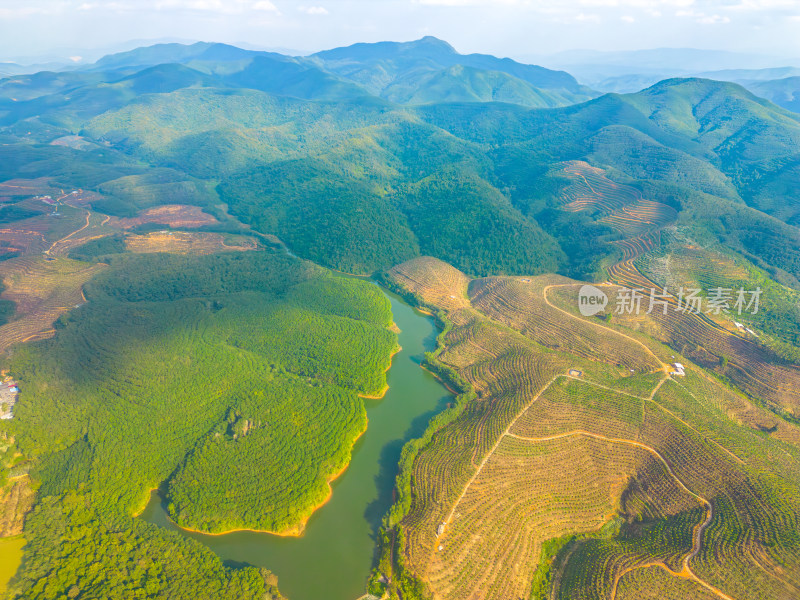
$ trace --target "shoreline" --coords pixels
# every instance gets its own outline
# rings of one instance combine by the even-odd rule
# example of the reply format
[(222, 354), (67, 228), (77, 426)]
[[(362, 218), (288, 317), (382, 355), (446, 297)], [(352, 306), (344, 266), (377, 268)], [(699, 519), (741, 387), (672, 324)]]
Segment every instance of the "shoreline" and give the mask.
[(430, 369), (425, 366), (425, 364), (420, 364), (421, 368), (432, 375), (437, 381), (455, 397), (461, 395), (461, 393), (451, 388), (447, 382), (441, 377)]
[[(390, 387), (387, 382), (381, 392), (377, 395), (357, 394), (357, 396), (363, 399), (378, 400), (384, 398)], [(384, 369), (383, 373), (384, 377), (390, 370), (393, 364), (394, 357), (404, 349), (398, 343), (397, 347), (391, 353), (389, 357), (389, 365)]]
[[(292, 528), (281, 532), (248, 528), (241, 528), (226, 530), (222, 532), (208, 532), (181, 525), (175, 522), (166, 510), (163, 511), (168, 521), (181, 530), (190, 533), (211, 536), (222, 536), (235, 533), (252, 533), (267, 534), (282, 537), (302, 537), (305, 531), (308, 522), (313, 515), (330, 501), (333, 495), (332, 484), (347, 471), (352, 461), (352, 454), (356, 444), (368, 430), (369, 422), (367, 414), (364, 427), (353, 440), (349, 449), (350, 456), (343, 468), (326, 479), (326, 483), (328, 487), (328, 493), (322, 502), (312, 507), (311, 512), (299, 524)], [(133, 514), (133, 518), (139, 518), (151, 501), (153, 492), (159, 492), (160, 486), (148, 490), (148, 499), (143, 508)], [(389, 364), (383, 372), (384, 374), (388, 373), (392, 366), (396, 355), (403, 350), (399, 343), (389, 357)], [(359, 398), (376, 400), (384, 398), (390, 387), (387, 383), (379, 396), (371, 396), (356, 394)]]
[[(209, 532), (181, 525), (175, 522), (166, 510), (163, 511), (168, 521), (178, 528), (185, 532), (217, 537), (237, 533), (251, 533), (266, 534), (281, 537), (300, 537), (304, 534), (307, 523), (315, 513), (329, 502), (333, 495), (332, 483), (345, 473), (350, 464), (350, 459), (343, 468), (326, 479), (326, 483), (328, 487), (328, 493), (323, 501), (313, 507), (309, 515), (293, 528), (279, 532), (274, 531), (248, 528), (241, 528), (231, 529), (220, 532)], [(368, 418), (362, 431), (354, 438), (350, 448), (351, 459), (352, 459), (352, 451), (356, 444), (367, 431), (369, 422)], [(154, 488), (150, 490), (151, 497), (153, 491), (159, 492), (159, 488)], [(144, 509), (136, 517), (140, 516)]]

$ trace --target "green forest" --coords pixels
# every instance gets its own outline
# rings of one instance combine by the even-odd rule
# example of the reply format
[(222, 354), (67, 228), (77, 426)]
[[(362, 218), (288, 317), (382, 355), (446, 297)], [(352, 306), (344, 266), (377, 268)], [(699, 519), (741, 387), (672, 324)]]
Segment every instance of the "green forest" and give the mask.
[[(675, 271), (684, 264), (684, 284), (763, 287), (763, 309), (738, 328), (720, 318), (715, 334), (733, 333), (737, 344), (765, 357), (759, 371), (794, 373), (800, 361), (800, 200), (800, 116), (732, 83), (699, 78), (668, 79), (631, 94), (599, 94), (565, 72), (481, 54), (461, 54), (443, 41), (428, 36), (415, 42), (364, 44), (298, 57), (210, 43), (162, 44), (107, 56), (90, 67), (0, 78), (0, 294), (10, 288), (17, 303), (0, 298), (0, 327), (24, 341), (0, 356), (21, 391), (12, 419), (0, 422), (0, 484), (25, 480), (36, 501), (24, 524), (25, 558), (7, 594), (15, 600), (279, 598), (274, 573), (224, 561), (199, 542), (136, 518), (157, 490), (174, 525), (212, 535), (243, 529), (300, 536), (311, 514), (330, 498), (331, 483), (349, 464), (354, 446), (368, 426), (365, 402), (386, 392), (386, 373), (399, 346), (389, 302), (379, 287), (351, 275), (372, 276), (386, 284), (388, 270), (414, 258), (432, 257), (456, 268), (414, 283), (446, 291), (455, 305), (470, 306), (453, 279), (556, 274), (584, 281), (676, 286)], [(494, 356), (479, 365), (485, 379), (512, 358), (474, 344), (446, 365), (441, 345), (426, 366), (463, 394), (452, 409), (432, 418), (424, 436), (396, 450), (403, 466), (390, 521), (417, 502), (421, 486), (410, 469), (437, 436), (469, 404), (488, 412), (461, 440), (476, 439), (499, 427), (494, 410), (507, 393), (468, 383), (459, 365), (475, 352)], [(614, 525), (594, 537), (550, 540), (544, 551), (552, 562), (575, 550), (562, 585), (576, 594), (602, 575), (585, 566), (638, 546), (661, 555), (692, 542), (690, 510), (672, 521), (654, 520), (645, 529)], [(30, 279), (63, 255), (102, 270), (84, 285)], [(167, 205), (198, 207), (218, 221), (198, 227), (148, 218), (142, 211)], [(708, 355), (703, 367), (729, 390), (736, 360), (693, 337), (689, 348)], [(756, 433), (768, 441), (790, 415), (775, 411)], [(224, 252), (232, 235), (247, 235), (256, 251)], [(155, 231), (171, 242), (169, 255), (157, 243), (129, 249)], [(744, 526), (728, 534), (715, 524), (708, 531), (735, 540), (748, 536)], [(439, 313), (446, 340), (463, 326)], [(381, 455), (382, 481), (393, 479), (396, 465)], [(53, 207), (31, 199), (43, 193), (58, 199)], [(461, 461), (482, 452), (464, 442)], [(409, 579), (399, 585), (414, 598), (416, 582)], [(507, 336), (516, 336), (513, 326), (492, 321)], [(716, 418), (704, 425), (703, 434), (721, 428)], [(526, 310), (531, 299), (520, 294), (518, 310)], [(120, 225), (119, 218), (138, 218), (136, 226)], [(37, 316), (47, 327), (26, 329)], [(671, 363), (684, 350), (668, 349)], [(532, 322), (525, 335), (548, 323)], [(544, 586), (552, 571), (536, 575)]]
[(358, 280), (336, 277), (318, 267), (280, 253), (256, 252), (199, 257), (115, 255), (107, 258), (112, 266), (86, 287), (87, 304), (59, 320), (56, 338), (20, 347), (7, 365), (24, 391), (11, 430), (23, 455), (37, 463), (33, 476), (40, 485), (37, 506), (26, 524), (26, 559), (12, 588), (14, 598), (117, 597), (135, 589), (135, 597), (195, 598), (199, 587), (206, 598), (242, 598), (265, 594), (268, 579), (253, 568), (228, 570), (202, 545), (132, 518), (148, 501), (151, 489), (164, 489), (171, 516), (181, 526), (211, 532), (247, 529), (299, 533), (309, 515), (328, 495), (327, 481), (348, 465), (351, 445), (367, 426), (362, 395), (379, 395), (385, 387), (385, 374), (397, 345), (388, 301), (377, 287)]

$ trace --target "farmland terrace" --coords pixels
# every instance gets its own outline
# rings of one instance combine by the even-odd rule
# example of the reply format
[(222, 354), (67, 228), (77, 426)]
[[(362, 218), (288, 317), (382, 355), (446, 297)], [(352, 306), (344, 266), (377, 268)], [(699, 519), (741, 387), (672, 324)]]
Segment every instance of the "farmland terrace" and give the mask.
[[(463, 390), (456, 406), (436, 420), (406, 456), (399, 481), (399, 498), (387, 522), (381, 569), (399, 593), (420, 588), (437, 600), (471, 598), (642, 598), (658, 590), (660, 598), (770, 599), (796, 597), (800, 594), (799, 528), (800, 494), (800, 428), (776, 416), (749, 397), (717, 380), (693, 361), (644, 334), (647, 328), (583, 317), (564, 305), (568, 297), (577, 298), (578, 283), (559, 276), (469, 278), (441, 261), (422, 257), (389, 270), (386, 280), (417, 303), (439, 313), (446, 326), (431, 367)], [(686, 377), (671, 376), (669, 363), (679, 361), (686, 366)]]

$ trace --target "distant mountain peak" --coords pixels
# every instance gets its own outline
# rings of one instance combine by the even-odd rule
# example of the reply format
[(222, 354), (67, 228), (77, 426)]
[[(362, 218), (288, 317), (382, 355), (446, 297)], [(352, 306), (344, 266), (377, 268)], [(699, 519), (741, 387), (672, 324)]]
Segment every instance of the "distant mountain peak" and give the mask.
[(446, 41), (434, 36), (427, 35), (417, 40), (406, 42), (404, 45), (421, 47), (424, 46), (431, 46), (439, 49), (448, 51), (453, 53), (457, 53), (454, 47)]

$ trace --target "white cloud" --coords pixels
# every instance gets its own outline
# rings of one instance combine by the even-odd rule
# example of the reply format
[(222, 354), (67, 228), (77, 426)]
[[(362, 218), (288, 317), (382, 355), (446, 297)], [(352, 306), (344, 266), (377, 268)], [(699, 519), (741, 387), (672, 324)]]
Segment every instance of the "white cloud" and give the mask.
[(653, 9), (661, 7), (685, 7), (694, 5), (695, 0), (576, 0), (580, 6), (591, 7), (620, 8), (630, 8)]
[(273, 12), (278, 12), (278, 7), (269, 0), (259, 0), (252, 5), (253, 10)]
[(636, 20), (633, 16), (629, 15), (624, 15), (620, 18), (623, 22), (628, 23), (634, 23)]
[(62, 11), (64, 7), (63, 3), (59, 2), (54, 2), (48, 5), (36, 6), (35, 3), (30, 3), (24, 6), (15, 6), (11, 8), (4, 7), (0, 5), (0, 19), (10, 19), (23, 18), (38, 15), (56, 14)]
[(301, 6), (297, 9), (309, 15), (328, 15), (329, 11), (325, 7), (321, 6), (313, 6), (309, 7)]
[(537, 3), (523, 0), (414, 0), (414, 2), (422, 5), (445, 6), (459, 7), (470, 6), (488, 6), (500, 4), (505, 5), (529, 5)]
[[(694, 5), (696, 0), (561, 0), (557, 2), (550, 0), (411, 0), (416, 4), (460, 7), (467, 6), (481, 6), (490, 7), (500, 5), (525, 7), (540, 10), (552, 10), (555, 3), (559, 9), (565, 9), (585, 7), (590, 8), (594, 7), (603, 8), (630, 8), (653, 9), (661, 7), (686, 7)], [(770, 0), (774, 1), (784, 1), (782, 0)]]
[(731, 22), (731, 19), (727, 16), (716, 14), (712, 14), (710, 15), (705, 13), (692, 10), (680, 10), (675, 13), (675, 16), (681, 18), (690, 18), (701, 24), (726, 24)]
[(724, 3), (726, 8), (735, 9), (756, 10), (795, 9), (800, 9), (797, 0), (739, 0), (737, 1)]
[(726, 16), (722, 16), (717, 14), (711, 15), (704, 15), (698, 18), (696, 22), (703, 24), (725, 24), (730, 23), (730, 18)]

